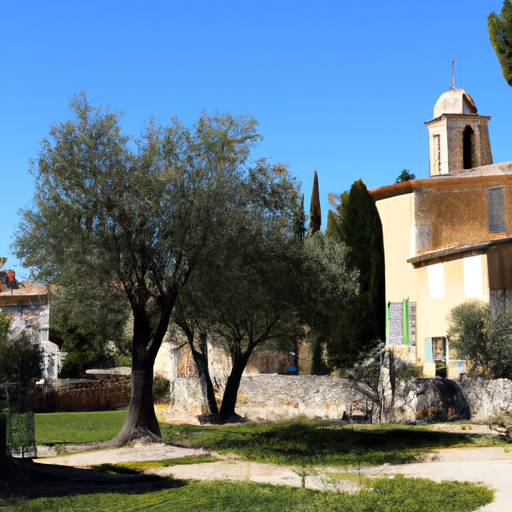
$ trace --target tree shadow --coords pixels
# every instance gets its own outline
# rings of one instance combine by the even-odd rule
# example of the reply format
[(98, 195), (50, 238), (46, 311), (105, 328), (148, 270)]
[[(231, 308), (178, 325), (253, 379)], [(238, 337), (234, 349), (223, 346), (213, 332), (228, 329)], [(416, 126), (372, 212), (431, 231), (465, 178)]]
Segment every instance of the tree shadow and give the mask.
[(0, 470), (0, 498), (17, 498), (32, 499), (46, 497), (56, 497), (83, 494), (110, 493), (131, 494), (143, 494), (163, 489), (178, 488), (188, 484), (184, 481), (155, 475), (139, 474), (135, 475), (115, 474), (106, 474), (87, 469), (83, 469), (65, 466), (35, 463), (31, 460), (8, 459), (6, 467)]

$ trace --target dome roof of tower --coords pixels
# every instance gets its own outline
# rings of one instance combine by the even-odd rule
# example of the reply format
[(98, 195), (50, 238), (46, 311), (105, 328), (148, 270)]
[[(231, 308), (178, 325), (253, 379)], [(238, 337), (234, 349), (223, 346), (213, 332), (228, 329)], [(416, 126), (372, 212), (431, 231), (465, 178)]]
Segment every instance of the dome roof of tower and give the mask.
[(441, 95), (435, 105), (434, 110), (434, 119), (441, 116), (443, 114), (477, 114), (478, 111), (473, 100), (470, 95), (465, 92), (464, 89), (451, 89)]

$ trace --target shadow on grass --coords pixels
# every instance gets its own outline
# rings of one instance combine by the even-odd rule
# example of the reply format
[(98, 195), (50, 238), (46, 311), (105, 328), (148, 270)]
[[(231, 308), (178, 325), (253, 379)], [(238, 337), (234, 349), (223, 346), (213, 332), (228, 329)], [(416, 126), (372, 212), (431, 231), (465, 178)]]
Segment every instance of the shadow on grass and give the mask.
[(12, 500), (13, 498), (26, 499), (69, 496), (81, 494), (111, 493), (128, 494), (143, 494), (159, 490), (182, 487), (187, 482), (151, 475), (138, 474), (134, 475), (118, 474), (107, 474), (85, 469), (64, 466), (36, 463), (30, 460), (8, 459), (7, 467), (0, 471), (0, 498)]
[(233, 453), (251, 460), (284, 464), (308, 463), (322, 465), (332, 464), (341, 466), (356, 465), (377, 465), (385, 463), (397, 464), (414, 462), (420, 453), (441, 448), (504, 445), (511, 441), (493, 437), (463, 433), (435, 432), (419, 427), (391, 425), (352, 426), (348, 425), (326, 425), (310, 420), (297, 420), (272, 424), (257, 424), (213, 426), (205, 427), (185, 425), (172, 425), (162, 431), (166, 441), (186, 446), (194, 444), (224, 453)]

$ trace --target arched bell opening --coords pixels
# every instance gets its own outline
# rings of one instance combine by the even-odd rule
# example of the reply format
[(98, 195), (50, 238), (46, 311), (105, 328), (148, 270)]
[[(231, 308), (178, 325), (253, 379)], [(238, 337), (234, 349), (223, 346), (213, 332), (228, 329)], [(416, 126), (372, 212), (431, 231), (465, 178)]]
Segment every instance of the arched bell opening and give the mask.
[(471, 169), (476, 166), (475, 157), (475, 135), (474, 130), (469, 126), (465, 126), (463, 133), (463, 169)]

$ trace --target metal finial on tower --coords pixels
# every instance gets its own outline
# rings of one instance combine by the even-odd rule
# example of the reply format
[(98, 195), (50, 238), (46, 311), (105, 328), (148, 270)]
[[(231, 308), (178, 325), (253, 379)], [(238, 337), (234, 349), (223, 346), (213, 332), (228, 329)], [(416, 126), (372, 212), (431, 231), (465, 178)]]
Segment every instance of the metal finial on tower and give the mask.
[(455, 90), (454, 81), (454, 60), (452, 57), (451, 62), (451, 89), (454, 90)]

